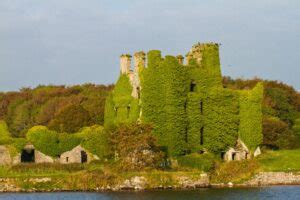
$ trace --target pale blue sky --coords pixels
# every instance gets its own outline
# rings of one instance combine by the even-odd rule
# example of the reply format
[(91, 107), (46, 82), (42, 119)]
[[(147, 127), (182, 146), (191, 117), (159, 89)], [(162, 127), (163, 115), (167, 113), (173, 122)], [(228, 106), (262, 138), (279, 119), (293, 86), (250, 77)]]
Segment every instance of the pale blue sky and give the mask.
[(79, 84), (88, 82), (105, 84), (112, 83), (117, 79), (119, 72), (119, 55), (123, 53), (133, 53), (140, 50), (159, 49), (164, 54), (185, 54), (194, 43), (210, 41), (221, 43), (221, 61), (223, 74), (235, 77), (251, 78), (255, 76), (263, 78), (280, 80), (292, 85), (300, 90), (300, 25), (300, 0), (294, 0), (151, 0), (147, 1), (137, 0), (124, 0), (120, 1), (104, 0), (0, 0), (0, 91), (16, 90), (22, 87), (34, 87), (40, 84)]

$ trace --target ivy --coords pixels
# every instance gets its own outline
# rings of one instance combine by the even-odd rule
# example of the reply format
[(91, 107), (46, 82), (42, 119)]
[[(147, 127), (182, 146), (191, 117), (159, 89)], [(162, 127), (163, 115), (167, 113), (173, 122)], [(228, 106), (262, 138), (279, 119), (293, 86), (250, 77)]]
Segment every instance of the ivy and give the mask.
[(185, 135), (187, 123), (185, 110), (186, 96), (188, 90), (187, 77), (187, 72), (178, 62), (176, 58), (172, 56), (166, 56), (164, 60), (160, 58), (160, 54), (156, 51), (150, 51), (148, 54), (148, 68), (144, 70), (143, 78), (141, 85), (143, 89), (141, 97), (142, 98), (143, 120), (146, 122), (150, 122), (154, 124), (154, 133), (157, 137), (160, 144), (167, 147), (169, 154), (174, 156), (183, 154), (186, 150)]
[(161, 57), (161, 52), (156, 50), (149, 51), (147, 55), (148, 65), (146, 68), (141, 68), (139, 75), (141, 83), (141, 100), (133, 99), (131, 96), (132, 88), (127, 75), (121, 75), (112, 94), (107, 98), (106, 107), (105, 124), (109, 125), (114, 124), (133, 122), (138, 119), (138, 115), (126, 117), (126, 106), (131, 105), (138, 105), (137, 110), (133, 109), (135, 114), (139, 113), (140, 107), (142, 112), (141, 120), (145, 123), (149, 123), (153, 125), (153, 133), (160, 145), (166, 147), (167, 151), (170, 156), (178, 156), (190, 152), (196, 152), (206, 150), (210, 152), (218, 153), (234, 146), (239, 136), (252, 151), (262, 142), (262, 110), (261, 106), (263, 95), (263, 87), (260, 83), (252, 90), (242, 91), (223, 88), (219, 56), (219, 48), (217, 44), (209, 43), (194, 46), (188, 55), (188, 65), (183, 65), (178, 62), (178, 59), (172, 56)]
[(262, 83), (258, 83), (256, 87), (252, 90), (246, 91), (248, 90), (242, 91), (240, 93), (240, 119), (239, 134), (243, 142), (252, 150), (253, 150), (259, 145), (262, 143), (263, 136), (262, 131), (262, 105), (263, 91), (263, 87)]
[(138, 100), (133, 98), (131, 95), (132, 93), (132, 87), (130, 83), (129, 77), (127, 75), (123, 74), (124, 75), (121, 75), (115, 86), (114, 90), (111, 95), (109, 95), (106, 101), (105, 116), (105, 127), (109, 127), (120, 123), (127, 123), (136, 121), (138, 119), (140, 110)]

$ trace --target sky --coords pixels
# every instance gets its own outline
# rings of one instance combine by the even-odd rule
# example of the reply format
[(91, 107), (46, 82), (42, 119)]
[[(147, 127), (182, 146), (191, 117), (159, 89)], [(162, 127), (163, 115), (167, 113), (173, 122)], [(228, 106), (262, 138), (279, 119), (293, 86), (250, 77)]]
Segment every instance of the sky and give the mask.
[(220, 52), (223, 75), (230, 76), (234, 78), (250, 78), (257, 77), (282, 81), (300, 89), (300, 39), (300, 0), (142, 0), (124, 0), (120, 1), (104, 0), (0, 0), (0, 91), (6, 91), (17, 90), (24, 87), (33, 87), (50, 84), (61, 85), (69, 85), (86, 83), (105, 84), (114, 83), (119, 75), (119, 56), (124, 53), (132, 53), (142, 50), (146, 52), (152, 49), (161, 50), (163, 55), (185, 55), (194, 43), (201, 42), (216, 42), (221, 44)]

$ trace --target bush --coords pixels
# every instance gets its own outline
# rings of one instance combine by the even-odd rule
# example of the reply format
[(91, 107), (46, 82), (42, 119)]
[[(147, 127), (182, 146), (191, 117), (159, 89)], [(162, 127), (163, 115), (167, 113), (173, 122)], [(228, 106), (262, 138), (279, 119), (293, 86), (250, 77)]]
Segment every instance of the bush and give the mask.
[(286, 123), (277, 118), (264, 118), (263, 123), (263, 135), (264, 133), (263, 141), (263, 145), (266, 147), (273, 149), (289, 149), (296, 148), (299, 144), (299, 140), (296, 136), (293, 131), (289, 129), (289, 125)]
[(47, 127), (41, 126), (34, 126), (36, 127), (32, 127), (27, 133), (27, 138), (35, 147), (38, 150), (45, 154), (50, 156), (55, 157), (59, 156), (60, 153), (59, 148), (59, 144), (58, 133), (54, 131), (49, 130)]
[(58, 133), (59, 149), (59, 154), (61, 154), (67, 151), (73, 150), (72, 149), (80, 144), (82, 140), (82, 138), (75, 134), (61, 133), (59, 135)]
[(102, 160), (108, 158), (112, 155), (112, 151), (110, 142), (109, 137), (109, 133), (102, 128), (104, 127), (97, 125), (95, 125), (95, 126), (83, 128), (81, 132), (79, 134), (84, 136), (84, 138), (81, 144), (87, 150), (92, 153), (96, 155)]
[(189, 155), (178, 157), (177, 159), (179, 167), (180, 166), (190, 168), (198, 169), (204, 171), (210, 171), (214, 166), (215, 155), (207, 153), (203, 154), (200, 154), (194, 153)]
[(164, 164), (164, 158), (165, 158), (164, 154), (160, 149), (156, 142), (156, 140), (152, 134), (151, 135), (152, 127), (144, 124), (137, 124), (125, 125), (125, 124), (120, 126), (113, 134), (113, 144), (115, 147), (116, 152), (118, 156), (119, 162), (119, 168), (124, 171), (137, 170), (149, 169), (154, 168), (161, 168)]
[(218, 165), (212, 174), (211, 179), (212, 183), (221, 183), (236, 182), (238, 183), (246, 180), (252, 177), (255, 173), (259, 167), (258, 161), (254, 160), (244, 160), (242, 161), (234, 161), (222, 163)]
[(8, 129), (7, 125), (5, 121), (0, 121), (0, 144), (7, 144), (11, 142), (11, 137), (9, 132)]

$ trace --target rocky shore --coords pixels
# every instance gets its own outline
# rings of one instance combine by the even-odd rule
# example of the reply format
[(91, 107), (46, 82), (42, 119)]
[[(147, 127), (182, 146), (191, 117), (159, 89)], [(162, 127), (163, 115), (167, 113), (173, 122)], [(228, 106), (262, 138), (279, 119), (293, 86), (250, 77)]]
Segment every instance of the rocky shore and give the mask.
[[(243, 183), (235, 184), (230, 182), (228, 183), (221, 183), (215, 184), (210, 182), (208, 174), (201, 174), (200, 178), (194, 179), (184, 176), (178, 176), (173, 184), (161, 184), (153, 183), (149, 180), (143, 176), (135, 176), (124, 180), (120, 183), (112, 185), (109, 185), (87, 189), (74, 189), (65, 187), (63, 188), (56, 187), (50, 188), (46, 188), (24, 187), (20, 187), (18, 183), (17, 178), (0, 178), (0, 192), (46, 192), (69, 191), (112, 191), (133, 190), (140, 191), (144, 190), (167, 189), (194, 189), (198, 188), (219, 187), (256, 187), (260, 186), (283, 185), (300, 185), (300, 172), (260, 172), (253, 177), (249, 180)], [(30, 178), (23, 180), (29, 184), (27, 185), (45, 184), (53, 182), (52, 178), (46, 177), (42, 178)]]

